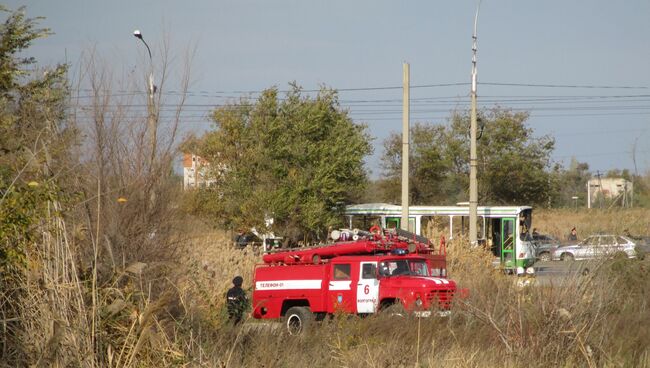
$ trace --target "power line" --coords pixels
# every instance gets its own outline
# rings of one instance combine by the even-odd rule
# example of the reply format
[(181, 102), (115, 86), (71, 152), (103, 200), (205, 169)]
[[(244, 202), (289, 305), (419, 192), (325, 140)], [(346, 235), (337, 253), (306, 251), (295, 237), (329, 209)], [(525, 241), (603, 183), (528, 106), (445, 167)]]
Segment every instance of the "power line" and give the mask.
[[(623, 154), (629, 154), (632, 152), (630, 151), (617, 151), (613, 152), (603, 152), (588, 154), (578, 154), (566, 155), (554, 156), (554, 158), (561, 158), (582, 157), (587, 157), (608, 156), (617, 156)], [(635, 152), (640, 153), (646, 153), (650, 152), (650, 150), (638, 150)]]
[[(491, 82), (480, 82), (480, 85), (502, 87), (521, 87), (587, 89), (641, 89), (645, 90), (650, 89), (648, 86), (606, 85), (586, 85), (564, 84), (545, 84), (523, 83)], [(178, 91), (170, 90), (163, 92), (163, 94), (172, 95), (199, 95), (209, 97), (225, 97), (219, 95), (232, 94), (244, 95), (259, 94), (269, 89), (263, 90), (234, 90), (212, 91)], [(402, 85), (397, 86), (374, 86), (362, 87), (340, 88), (330, 88), (333, 90), (339, 92), (379, 91), (384, 90), (402, 90)], [(412, 85), (410, 89), (435, 88), (465, 86), (469, 85), (469, 82), (452, 82), (446, 83)], [(114, 92), (101, 94), (105, 96), (111, 96), (146, 95), (147, 91), (131, 91), (122, 90)], [(94, 97), (95, 91), (91, 89), (79, 89), (79, 91), (90, 92), (94, 94), (90, 95), (84, 95), (72, 96), (75, 98), (87, 98)], [(309, 93), (320, 92), (322, 89), (301, 89), (300, 92)], [(278, 90), (278, 93), (286, 93), (291, 92), (294, 90)], [(236, 98), (242, 96), (231, 96)]]
[[(571, 97), (567, 96), (547, 98), (528, 98), (524, 99), (518, 98), (511, 99), (501, 98), (487, 98), (481, 99), (482, 105), (492, 104), (525, 105), (523, 104), (541, 105), (560, 104), (583, 103), (590, 104), (595, 103), (610, 104), (622, 102), (634, 102), (645, 103), (650, 102), (650, 95), (642, 95), (610, 96), (604, 95), (602, 96), (583, 96)], [(210, 108), (206, 111), (224, 107), (249, 109), (254, 105), (221, 104), (217, 103), (208, 104), (186, 103), (179, 106), (173, 104), (163, 105), (160, 109), (167, 110), (176, 110), (180, 107), (184, 110), (194, 108)], [(441, 106), (456, 105), (466, 101), (458, 99), (434, 100), (430, 98), (411, 99), (414, 106)], [(364, 101), (354, 100), (352, 101), (339, 101), (343, 107), (352, 107), (356, 106), (365, 107), (401, 107), (401, 104), (382, 103), (380, 104), (370, 104), (371, 102), (392, 101), (396, 102), (399, 100), (366, 100)], [(124, 103), (126, 104), (114, 103), (108, 106), (116, 108), (148, 107), (144, 104)], [(81, 109), (88, 108), (92, 108), (92, 105), (74, 106)]]
[(617, 129), (615, 130), (606, 130), (594, 131), (592, 130), (576, 132), (560, 134), (553, 134), (553, 137), (560, 137), (581, 136), (589, 135), (612, 134), (624, 133), (635, 132), (643, 132), (648, 129)]
[[(569, 118), (574, 117), (593, 117), (616, 116), (650, 116), (650, 112), (636, 113), (594, 113), (572, 114), (531, 114), (531, 117), (538, 118), (554, 118), (565, 117)], [(388, 117), (384, 118), (380, 117), (360, 117), (354, 116), (353, 120), (362, 122), (379, 121), (398, 121), (399, 117), (395, 118)], [(418, 121), (436, 121), (450, 119), (450, 115), (441, 115), (437, 116), (426, 116), (414, 117), (413, 120)]]
[(528, 87), (551, 88), (567, 88), (590, 89), (650, 89), (650, 87), (646, 86), (622, 86), (600, 85), (575, 85), (553, 84), (535, 84), (513, 83), (491, 82), (481, 82), (480, 85), (502, 86), (519, 87)]

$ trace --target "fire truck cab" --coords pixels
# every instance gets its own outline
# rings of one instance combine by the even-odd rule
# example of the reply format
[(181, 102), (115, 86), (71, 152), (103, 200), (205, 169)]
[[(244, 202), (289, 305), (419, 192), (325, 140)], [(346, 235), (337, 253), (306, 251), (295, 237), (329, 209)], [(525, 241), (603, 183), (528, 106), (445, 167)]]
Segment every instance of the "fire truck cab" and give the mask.
[(321, 319), (330, 314), (339, 313), (370, 314), (392, 306), (402, 306), (406, 311), (428, 316), (433, 312), (448, 311), (456, 289), (456, 283), (447, 278), (445, 255), (442, 248), (437, 252), (427, 245), (417, 240), (383, 230), (381, 234), (366, 233), (354, 241), (340, 242), (321, 247), (268, 254), (264, 256), (265, 263), (255, 267), (253, 299), (253, 317), (265, 319), (285, 319), (286, 326), (290, 333), (298, 333), (314, 319)]

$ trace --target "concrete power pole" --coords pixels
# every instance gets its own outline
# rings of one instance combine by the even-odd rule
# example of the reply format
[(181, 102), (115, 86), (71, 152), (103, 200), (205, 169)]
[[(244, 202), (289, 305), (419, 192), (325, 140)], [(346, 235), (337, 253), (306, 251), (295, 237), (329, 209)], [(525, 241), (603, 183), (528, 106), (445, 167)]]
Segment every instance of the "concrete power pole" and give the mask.
[(150, 167), (152, 171), (155, 165), (155, 161), (157, 145), (157, 121), (155, 101), (155, 88), (153, 76), (153, 63), (151, 63), (151, 67), (149, 77), (148, 106), (148, 129), (150, 132), (150, 144), (151, 148)]
[(401, 217), (401, 229), (408, 230), (409, 214), (409, 138), (410, 106), (410, 68), (408, 63), (403, 63), (403, 101), (402, 154), (402, 191), (401, 204), (402, 208)]
[(469, 234), (470, 246), (477, 246), (478, 242), (477, 235), (477, 209), (478, 205), (477, 174), (477, 24), (480, 4), (480, 0), (478, 1), (474, 22), (474, 29), (472, 39), (472, 50), (471, 93), (471, 109), (470, 116), (471, 122), (470, 131), (470, 177), (469, 200)]

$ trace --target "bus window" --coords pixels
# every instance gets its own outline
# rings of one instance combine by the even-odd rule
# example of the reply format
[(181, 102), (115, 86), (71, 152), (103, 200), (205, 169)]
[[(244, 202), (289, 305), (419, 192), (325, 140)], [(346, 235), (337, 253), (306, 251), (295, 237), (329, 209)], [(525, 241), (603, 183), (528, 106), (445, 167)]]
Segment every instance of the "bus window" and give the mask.
[(500, 257), (501, 251), (502, 242), (501, 237), (501, 219), (495, 218), (490, 220), (490, 224), (491, 244), (490, 248), (494, 256)]
[(532, 222), (532, 212), (529, 210), (525, 210), (520, 213), (519, 218), (519, 232), (521, 240), (531, 240), (530, 230)]
[(503, 229), (504, 233), (502, 238), (503, 240), (503, 249), (513, 249), (514, 241), (514, 234), (513, 221), (511, 220), (509, 221), (504, 221), (503, 224)]
[[(352, 216), (352, 224), (351, 228), (355, 229), (369, 230), (372, 226), (376, 225), (381, 227), (381, 216), (371, 216)], [(350, 223), (346, 222), (346, 227), (348, 227)]]
[(395, 217), (387, 217), (386, 220), (386, 228), (391, 229), (401, 228), (400, 227), (400, 220), (402, 219)]
[(422, 216), (421, 221), (421, 231), (422, 235), (429, 239), (433, 241), (438, 241), (442, 236), (449, 237), (449, 216)]
[(516, 235), (515, 230), (516, 218), (503, 218), (501, 221), (502, 229), (501, 240), (502, 238), (501, 257), (501, 261), (507, 266), (512, 266), (515, 259), (515, 237)]
[[(394, 228), (400, 229), (401, 227), (401, 217), (386, 217), (386, 227), (389, 229), (396, 229)], [(416, 225), (414, 217), (409, 217), (408, 226), (408, 231), (414, 233), (415, 233), (415, 225)]]
[(412, 233), (415, 233), (416, 227), (415, 218), (411, 217), (409, 217), (408, 226), (408, 231)]
[[(453, 236), (464, 235), (469, 236), (469, 216), (453, 216), (452, 220), (453, 222)], [(477, 216), (477, 239), (485, 239), (484, 218), (483, 216)]]
[(462, 235), (464, 236), (468, 234), (469, 226), (469, 216), (453, 216), (451, 220), (452, 222), (452, 234), (454, 238), (458, 236)]
[(485, 220), (483, 216), (477, 216), (477, 222), (476, 226), (477, 232), (477, 239), (483, 242), (484, 244), (486, 240), (485, 225)]

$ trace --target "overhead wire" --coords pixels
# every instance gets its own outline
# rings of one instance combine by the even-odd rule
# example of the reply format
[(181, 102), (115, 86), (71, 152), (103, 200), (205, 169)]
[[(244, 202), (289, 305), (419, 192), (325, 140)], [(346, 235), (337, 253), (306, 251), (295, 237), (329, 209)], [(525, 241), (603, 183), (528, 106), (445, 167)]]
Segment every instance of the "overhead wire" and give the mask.
[[(650, 95), (646, 94), (615, 95), (534, 95), (530, 96), (504, 95), (484, 95), (479, 100), (483, 108), (488, 108), (488, 103), (500, 106), (526, 106), (510, 108), (514, 111), (530, 111), (533, 117), (606, 116), (611, 115), (610, 111), (628, 115), (630, 110), (646, 110), (646, 106), (630, 105), (628, 103), (650, 103)], [(401, 98), (382, 99), (338, 99), (340, 104), (355, 120), (364, 119), (371, 121), (382, 120), (371, 115), (401, 114)], [(187, 91), (185, 95), (222, 99), (227, 98), (234, 101), (230, 103), (189, 103), (183, 105), (180, 117), (184, 119), (209, 119), (213, 110), (222, 107), (238, 108), (234, 99), (246, 99), (248, 96), (224, 96), (224, 94), (238, 93), (261, 93), (261, 90), (236, 91), (202, 91)], [(455, 110), (468, 101), (468, 95), (458, 95), (454, 96), (433, 96), (411, 98), (414, 116), (433, 113), (447, 113)], [(481, 85), (556, 88), (617, 89), (649, 89), (644, 86), (580, 85), (482, 82)], [(381, 86), (379, 87), (362, 87), (337, 89), (340, 92), (372, 91), (401, 89), (401, 86)], [(467, 85), (468, 83), (417, 84), (411, 88), (425, 88), (459, 86)], [(147, 91), (119, 91), (111, 94), (107, 91), (103, 91), (106, 95), (121, 96), (145, 95)], [(585, 111), (599, 111), (598, 113), (564, 114), (540, 114), (536, 111)], [(116, 103), (112, 108), (125, 108), (146, 109), (147, 105), (135, 103), (122, 104)], [(158, 111), (176, 113), (177, 106), (163, 107)], [(183, 95), (177, 91), (167, 91), (163, 95)], [(579, 103), (590, 106), (576, 106), (560, 107), (560, 105), (569, 105)], [(319, 92), (315, 89), (305, 89), (301, 92)], [(445, 107), (441, 109), (424, 109), (433, 106)], [(624, 100), (628, 105), (614, 105)], [(76, 97), (94, 97), (90, 95)], [(429, 117), (417, 117), (424, 120)], [(390, 118), (383, 118), (383, 120), (393, 120)], [(394, 106), (396, 109), (386, 109)], [(194, 115), (187, 114), (193, 111)], [(646, 113), (636, 113), (642, 115)]]
[[(610, 85), (588, 85), (566, 84), (546, 84), (524, 83), (492, 82), (480, 82), (480, 86), (519, 87), (554, 88), (573, 89), (636, 89), (649, 90), (650, 86)], [(180, 91), (168, 90), (163, 93), (170, 95), (181, 95), (185, 94), (192, 95), (216, 96), (228, 94), (246, 95), (251, 94), (259, 94), (269, 89), (261, 90), (234, 90), (212, 91)], [(392, 90), (400, 90), (404, 87), (395, 85), (397, 86), (375, 86), (361, 87), (339, 88), (331, 88), (338, 92), (356, 92), (369, 91)], [(411, 85), (410, 89), (436, 88), (445, 87), (466, 86), (471, 84), (468, 82), (452, 82), (446, 83)], [(146, 95), (149, 91), (135, 91), (120, 90), (109, 94), (117, 96), (142, 94)], [(91, 89), (79, 89), (79, 91), (90, 92), (90, 95), (81, 95), (75, 97), (80, 98), (94, 97), (96, 91)], [(300, 92), (309, 93), (320, 92), (320, 89), (299, 89)], [(293, 91), (291, 90), (278, 90), (278, 93), (285, 93)], [(323, 88), (330, 88), (324, 85)], [(235, 97), (243, 97), (241, 96), (232, 96)]]

